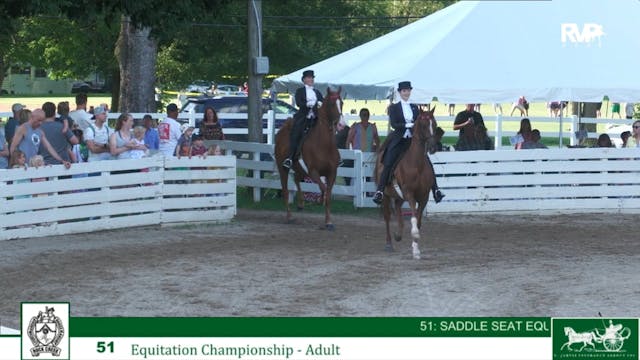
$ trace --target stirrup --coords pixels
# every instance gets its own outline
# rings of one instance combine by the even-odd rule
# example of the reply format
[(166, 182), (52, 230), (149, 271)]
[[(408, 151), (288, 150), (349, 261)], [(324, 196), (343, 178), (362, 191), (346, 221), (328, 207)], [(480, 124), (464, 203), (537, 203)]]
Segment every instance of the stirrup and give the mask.
[(374, 195), (373, 198), (373, 202), (379, 205), (381, 204), (383, 199), (383, 195), (382, 191), (378, 190)]
[(283, 167), (289, 169), (292, 167), (292, 160), (289, 158), (288, 158), (284, 160), (282, 164)]

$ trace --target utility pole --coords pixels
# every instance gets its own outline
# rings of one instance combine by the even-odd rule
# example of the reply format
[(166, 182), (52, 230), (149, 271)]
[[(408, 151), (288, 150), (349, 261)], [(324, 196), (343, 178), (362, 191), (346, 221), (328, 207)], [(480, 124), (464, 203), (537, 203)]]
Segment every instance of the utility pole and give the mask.
[(263, 76), (268, 73), (268, 59), (262, 56), (262, 17), (261, 0), (248, 0), (248, 85), (249, 89), (248, 94), (248, 138), (250, 142), (262, 142), (263, 137), (262, 134), (262, 82)]

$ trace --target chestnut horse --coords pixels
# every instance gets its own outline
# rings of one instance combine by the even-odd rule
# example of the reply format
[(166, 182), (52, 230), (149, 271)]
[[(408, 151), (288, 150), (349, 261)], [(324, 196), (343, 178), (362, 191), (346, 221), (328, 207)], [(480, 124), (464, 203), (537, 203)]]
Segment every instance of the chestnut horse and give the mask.
[[(393, 246), (391, 241), (390, 220), (392, 209), (396, 213), (398, 225), (398, 232), (393, 235), (397, 242), (402, 239), (403, 223), (402, 205), (405, 201), (409, 203), (411, 214), (411, 228), (413, 257), (420, 260), (420, 252), (418, 244), (423, 213), (428, 201), (431, 190), (435, 183), (435, 176), (427, 154), (427, 150), (431, 153), (435, 152), (435, 131), (437, 124), (433, 115), (435, 107), (432, 111), (421, 112), (414, 123), (413, 134), (408, 150), (402, 155), (395, 168), (392, 175), (392, 182), (385, 187), (383, 201), (383, 212), (386, 225), (386, 244), (385, 248), (389, 251), (393, 251)], [(386, 143), (378, 151), (376, 165), (374, 173), (377, 180), (381, 175), (383, 166), (382, 157)]]
[[(294, 179), (297, 190), (296, 196), (298, 209), (302, 211), (304, 204), (300, 183), (307, 175), (319, 186), (321, 194), (321, 200), (325, 208), (325, 229), (334, 230), (334, 226), (331, 221), (331, 194), (336, 178), (339, 156), (335, 139), (335, 126), (342, 116), (342, 100), (340, 94), (341, 88), (334, 92), (328, 88), (324, 101), (318, 108), (316, 123), (304, 137), (299, 158), (304, 161), (305, 169), (298, 160), (293, 163)], [(294, 119), (289, 118), (283, 125), (275, 137), (275, 157), (279, 172), (282, 190), (282, 195), (286, 209), (286, 221), (290, 223), (292, 219), (288, 196), (288, 176), (289, 170), (281, 165), (288, 154), (290, 134)], [(325, 177), (324, 183), (320, 177)]]

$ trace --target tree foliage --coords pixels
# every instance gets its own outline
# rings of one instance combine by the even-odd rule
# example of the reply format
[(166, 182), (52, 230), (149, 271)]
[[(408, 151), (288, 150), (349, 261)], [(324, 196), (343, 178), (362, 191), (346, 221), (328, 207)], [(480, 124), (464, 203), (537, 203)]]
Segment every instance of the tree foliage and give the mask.
[[(166, 2), (150, 0), (5, 0), (0, 3), (0, 19), (4, 20), (0, 32), (0, 70), (2, 74), (2, 60), (8, 63), (19, 61), (47, 68), (57, 77), (83, 77), (94, 71), (110, 74), (118, 68), (114, 53), (121, 15), (127, 15), (137, 27), (149, 27), (158, 47), (156, 74), (158, 82), (165, 88), (178, 89), (196, 79), (213, 80), (238, 84), (245, 80), (247, 68), (247, 0), (186, 0), (178, 2)], [(281, 75), (309, 65), (374, 39), (442, 8), (455, 1), (390, 0), (378, 1), (344, 0), (270, 1), (262, 0), (262, 54), (270, 58), (270, 74)]]

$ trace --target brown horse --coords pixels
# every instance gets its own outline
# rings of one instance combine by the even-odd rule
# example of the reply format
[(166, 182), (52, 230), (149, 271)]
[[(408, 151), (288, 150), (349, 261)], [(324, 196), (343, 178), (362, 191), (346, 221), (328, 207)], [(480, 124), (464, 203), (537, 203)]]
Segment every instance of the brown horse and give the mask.
[[(320, 187), (321, 199), (325, 207), (325, 229), (334, 230), (334, 226), (331, 221), (330, 211), (331, 207), (331, 192), (336, 178), (339, 156), (335, 140), (335, 127), (342, 115), (342, 100), (340, 94), (341, 88), (334, 92), (328, 89), (324, 101), (318, 109), (316, 124), (309, 131), (301, 147), (301, 153), (300, 157), (304, 162), (306, 169), (297, 161), (293, 163), (294, 179), (297, 190), (296, 196), (298, 209), (302, 211), (304, 204), (300, 183), (307, 175)], [(283, 125), (276, 136), (275, 143), (275, 156), (281, 181), (282, 195), (285, 204), (287, 223), (292, 220), (288, 196), (288, 174), (289, 170), (281, 165), (288, 154), (290, 133), (294, 120), (290, 118)], [(325, 177), (324, 183), (320, 177)]]
[[(430, 192), (435, 183), (435, 177), (427, 153), (435, 152), (435, 131), (437, 124), (433, 114), (435, 109), (420, 113), (414, 124), (413, 133), (409, 149), (402, 155), (393, 172), (393, 181), (385, 187), (383, 201), (383, 212), (386, 225), (386, 244), (385, 248), (389, 251), (393, 251), (393, 246), (391, 241), (390, 220), (392, 209), (396, 213), (398, 225), (398, 232), (393, 235), (397, 242), (402, 239), (403, 225), (403, 215), (401, 209), (403, 202), (408, 201), (411, 211), (411, 228), (413, 257), (420, 260), (420, 252), (418, 244), (423, 213), (428, 201)], [(386, 146), (386, 141), (377, 154), (375, 172), (376, 178), (380, 178), (383, 167), (382, 155)]]

